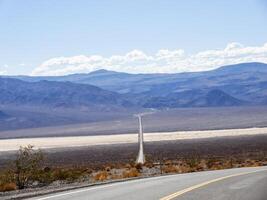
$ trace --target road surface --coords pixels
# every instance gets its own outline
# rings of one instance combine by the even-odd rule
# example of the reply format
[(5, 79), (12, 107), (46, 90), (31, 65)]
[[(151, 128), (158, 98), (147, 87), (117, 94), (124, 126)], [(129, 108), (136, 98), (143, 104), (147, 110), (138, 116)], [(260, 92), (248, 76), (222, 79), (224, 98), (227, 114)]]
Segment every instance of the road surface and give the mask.
[(79, 189), (32, 198), (31, 200), (114, 200), (169, 200), (173, 199), (180, 200), (267, 200), (267, 167), (258, 167), (256, 168), (243, 168), (223, 170), (193, 173), (173, 175), (135, 180), (91, 187)]

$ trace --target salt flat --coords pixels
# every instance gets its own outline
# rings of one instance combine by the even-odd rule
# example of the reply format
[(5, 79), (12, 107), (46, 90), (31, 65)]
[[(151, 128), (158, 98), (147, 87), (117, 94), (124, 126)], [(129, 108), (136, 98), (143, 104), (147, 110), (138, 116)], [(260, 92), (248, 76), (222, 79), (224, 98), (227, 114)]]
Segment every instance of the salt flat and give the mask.
[[(10, 139), (6, 139), (0, 140), (0, 152), (17, 150), (21, 146), (25, 146), (29, 144), (33, 145), (37, 148), (45, 149), (48, 148), (56, 148), (77, 147), (99, 145), (112, 144), (135, 143), (137, 142), (137, 134), (116, 134), (112, 135), (88, 136), (62, 137), (56, 137), (34, 138)], [(267, 134), (267, 127), (265, 128), (258, 128), (236, 129), (218, 130), (196, 131), (187, 131), (167, 132), (145, 133), (144, 137), (146, 142), (165, 141), (174, 140), (197, 139), (219, 137), (226, 137), (248, 135), (254, 135)]]

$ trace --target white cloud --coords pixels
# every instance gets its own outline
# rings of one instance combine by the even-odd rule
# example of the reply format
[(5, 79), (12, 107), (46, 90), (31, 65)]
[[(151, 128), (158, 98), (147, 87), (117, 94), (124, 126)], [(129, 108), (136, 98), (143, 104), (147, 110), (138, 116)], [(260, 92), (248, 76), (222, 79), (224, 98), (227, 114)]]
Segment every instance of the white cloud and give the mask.
[(2, 68), (7, 69), (9, 66), (10, 65), (4, 64), (2, 67)]
[(33, 70), (32, 75), (64, 75), (74, 73), (86, 73), (100, 69), (105, 69), (133, 73), (164, 73), (187, 72), (209, 70), (225, 65), (246, 62), (263, 62), (267, 63), (267, 43), (261, 46), (244, 46), (239, 43), (234, 42), (226, 45), (225, 49), (201, 51), (195, 54), (186, 54), (184, 50), (180, 49), (172, 50), (162, 49), (151, 56), (140, 50), (134, 50), (123, 55), (114, 55), (110, 57), (104, 57), (100, 55), (82, 55), (70, 57), (60, 57), (49, 59)]
[(0, 65), (0, 75), (6, 75), (7, 73), (7, 68), (10, 67), (6, 64), (5, 64), (1, 67)]
[(6, 75), (7, 73), (8, 72), (4, 70), (0, 70), (0, 75)]

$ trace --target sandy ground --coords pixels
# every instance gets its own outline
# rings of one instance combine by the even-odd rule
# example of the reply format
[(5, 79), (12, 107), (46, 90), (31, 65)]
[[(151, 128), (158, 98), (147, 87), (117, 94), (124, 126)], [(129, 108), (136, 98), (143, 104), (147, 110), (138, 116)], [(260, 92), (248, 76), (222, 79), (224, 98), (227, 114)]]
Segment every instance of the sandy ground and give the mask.
[[(151, 133), (156, 132), (194, 131), (214, 130), (250, 128), (255, 127), (266, 127), (267, 123), (267, 106), (261, 106), (259, 107), (241, 107), (197, 108), (182, 108), (159, 111), (153, 114), (144, 116), (143, 119), (143, 125), (145, 132)], [(46, 137), (84, 136), (100, 135), (131, 134), (137, 133), (138, 129), (138, 121), (136, 117), (131, 116), (129, 112), (127, 116), (116, 117), (119, 113), (112, 113), (107, 114), (107, 118), (113, 118), (108, 120), (100, 120), (99, 115), (106, 115), (105, 113), (82, 113), (92, 119), (87, 121), (74, 123), (74, 121), (65, 125), (61, 125), (56, 123), (54, 118), (50, 118), (46, 115), (41, 115), (40, 117), (45, 120), (45, 123), (53, 123), (47, 126), (40, 124), (38, 126), (38, 117), (34, 115), (29, 114), (37, 124), (30, 124), (33, 126), (27, 128), (26, 122), (22, 120), (21, 127), (13, 121), (8, 121), (6, 125), (11, 129), (5, 129), (5, 126), (0, 119), (0, 139)], [(76, 113), (70, 113), (66, 111), (63, 116), (68, 118), (70, 115), (77, 119), (82, 116)], [(19, 129), (13, 131), (18, 125)], [(49, 111), (55, 115), (57, 114), (55, 112)]]
[[(29, 144), (33, 145), (37, 148), (45, 149), (54, 148), (76, 147), (91, 146), (97, 145), (116, 144), (137, 143), (137, 134), (118, 134), (116, 135), (87, 136), (65, 137), (57, 137), (35, 138), (13, 139), (6, 139), (0, 140), (0, 152), (3, 152), (17, 150), (21, 146), (25, 146)], [(176, 140), (199, 139), (210, 138), (221, 137), (253, 135), (267, 135), (267, 128), (249, 128), (245, 129), (237, 129), (219, 130), (197, 131), (166, 132), (150, 133), (145, 133), (144, 137), (146, 142), (166, 141), (171, 140)]]

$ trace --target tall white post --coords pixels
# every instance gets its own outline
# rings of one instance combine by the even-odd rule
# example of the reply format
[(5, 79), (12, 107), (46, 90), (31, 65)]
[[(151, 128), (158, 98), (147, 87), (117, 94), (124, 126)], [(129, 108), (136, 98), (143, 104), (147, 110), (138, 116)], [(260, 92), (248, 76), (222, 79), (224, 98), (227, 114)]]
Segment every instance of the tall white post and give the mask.
[(138, 115), (139, 127), (138, 141), (139, 143), (139, 151), (138, 156), (136, 162), (142, 164), (146, 163), (145, 162), (144, 149), (143, 145), (144, 146), (143, 128), (142, 125), (142, 116), (140, 115)]

